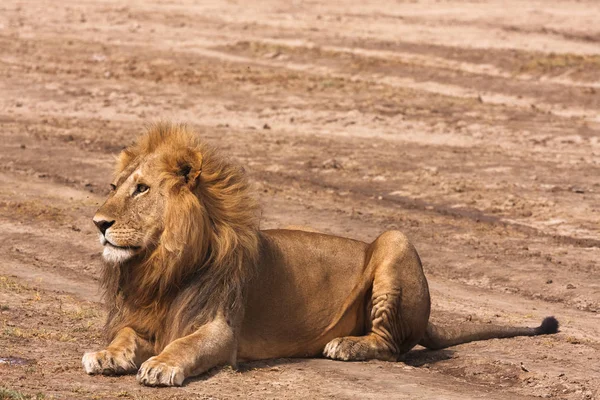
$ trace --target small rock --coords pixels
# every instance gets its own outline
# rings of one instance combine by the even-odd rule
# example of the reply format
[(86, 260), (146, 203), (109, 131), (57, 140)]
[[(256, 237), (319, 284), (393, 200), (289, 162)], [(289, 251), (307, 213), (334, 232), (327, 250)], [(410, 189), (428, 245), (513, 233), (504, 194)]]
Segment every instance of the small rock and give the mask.
[(21, 144), (20, 147), (22, 149), (26, 149), (26, 145), (25, 144)]
[(566, 288), (569, 289), (573, 289), (577, 288), (575, 286), (571, 284), (567, 284)]
[(19, 101), (18, 100), (15, 104), (15, 106), (19, 108), (23, 106), (23, 103)]
[(102, 62), (106, 60), (106, 56), (102, 54), (93, 54), (91, 58), (93, 62)]
[(324, 161), (321, 166), (324, 169), (343, 169), (343, 165), (338, 161), (335, 159), (329, 159), (325, 161)]
[(520, 366), (521, 370), (525, 372), (529, 372), (529, 370), (524, 366), (522, 362), (521, 361)]
[(271, 128), (266, 122), (263, 126), (263, 129), (268, 130), (272, 129)]
[(274, 59), (279, 58), (281, 56), (281, 52), (277, 51), (273, 51), (275, 52), (271, 52), (264, 55), (265, 58), (269, 58)]
[(551, 279), (547, 279), (546, 282), (546, 284), (552, 284), (553, 282), (553, 280)]

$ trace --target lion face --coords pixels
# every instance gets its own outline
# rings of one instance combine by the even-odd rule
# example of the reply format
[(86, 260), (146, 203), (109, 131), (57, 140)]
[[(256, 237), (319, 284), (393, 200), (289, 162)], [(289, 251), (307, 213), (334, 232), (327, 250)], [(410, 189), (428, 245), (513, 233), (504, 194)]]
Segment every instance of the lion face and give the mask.
[(135, 144), (124, 150), (120, 155), (117, 169), (108, 198), (96, 213), (93, 219), (100, 233), (100, 241), (104, 248), (103, 253), (104, 259), (110, 263), (121, 264), (135, 257), (139, 261), (159, 258), (164, 261), (185, 260), (191, 251), (186, 251), (187, 244), (201, 250), (205, 247), (202, 243), (208, 226), (198, 193), (203, 160), (202, 151), (192, 135), (179, 128), (168, 125), (159, 125)]
[(108, 198), (96, 213), (93, 220), (99, 231), (100, 241), (104, 249), (103, 256), (106, 261), (114, 263), (122, 263), (143, 252), (151, 250), (159, 242), (163, 227), (163, 216), (169, 192), (165, 181), (160, 179), (156, 157), (141, 162), (130, 165), (118, 175), (111, 185), (111, 191)]

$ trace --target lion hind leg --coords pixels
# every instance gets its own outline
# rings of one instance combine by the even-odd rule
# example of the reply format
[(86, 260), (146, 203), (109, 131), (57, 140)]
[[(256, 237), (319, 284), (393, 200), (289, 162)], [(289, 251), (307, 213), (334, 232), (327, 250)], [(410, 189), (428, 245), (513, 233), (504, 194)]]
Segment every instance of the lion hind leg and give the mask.
[(367, 312), (368, 316), (365, 329), (365, 336), (348, 336), (334, 339), (327, 344), (323, 353), (326, 357), (345, 361), (375, 359), (393, 361), (416, 345), (425, 332), (429, 315), (429, 293), (419, 258), (414, 248), (400, 232), (391, 231), (383, 234), (371, 244), (368, 270), (373, 271), (372, 284)]
[(368, 304), (371, 310), (369, 323), (370, 331), (364, 336), (347, 336), (334, 339), (326, 345), (323, 353), (325, 357), (346, 361), (359, 361), (373, 359), (388, 361), (396, 361), (399, 349), (395, 344), (394, 337), (402, 332), (392, 332), (392, 327), (398, 325), (399, 321), (391, 321), (398, 318), (389, 311), (393, 311), (398, 301), (399, 295), (394, 296), (387, 294), (374, 299)]

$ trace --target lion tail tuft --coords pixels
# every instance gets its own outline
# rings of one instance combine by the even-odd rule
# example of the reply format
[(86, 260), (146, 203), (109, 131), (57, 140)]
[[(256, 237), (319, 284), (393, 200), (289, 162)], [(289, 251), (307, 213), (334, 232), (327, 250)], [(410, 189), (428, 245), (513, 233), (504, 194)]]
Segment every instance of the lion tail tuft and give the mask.
[(557, 333), (559, 328), (559, 324), (558, 320), (554, 317), (553, 316), (549, 316), (544, 319), (539, 327), (535, 328), (535, 331), (536, 335), (540, 335), (551, 334)]

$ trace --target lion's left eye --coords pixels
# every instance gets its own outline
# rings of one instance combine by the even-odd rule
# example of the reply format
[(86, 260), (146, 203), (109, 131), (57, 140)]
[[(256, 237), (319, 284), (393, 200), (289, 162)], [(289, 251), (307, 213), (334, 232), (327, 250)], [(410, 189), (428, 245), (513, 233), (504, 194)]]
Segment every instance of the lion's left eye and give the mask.
[(138, 184), (134, 193), (134, 195), (136, 194), (140, 194), (145, 192), (149, 190), (149, 188), (147, 185), (143, 184)]

